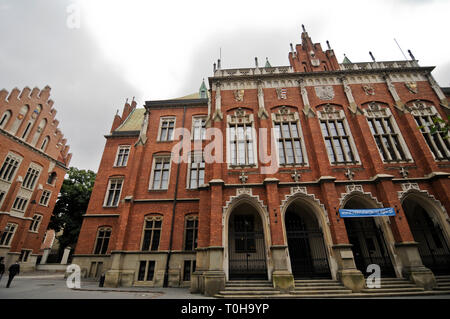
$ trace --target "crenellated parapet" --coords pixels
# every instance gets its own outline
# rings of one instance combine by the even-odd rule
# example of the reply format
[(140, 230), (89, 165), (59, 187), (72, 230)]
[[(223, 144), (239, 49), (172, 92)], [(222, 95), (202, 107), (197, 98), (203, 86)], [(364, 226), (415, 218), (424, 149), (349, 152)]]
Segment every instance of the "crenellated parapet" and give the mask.
[(128, 98), (124, 105), (121, 117), (118, 113), (120, 112), (119, 111), (118, 109), (117, 112), (115, 116), (113, 122), (110, 133), (111, 132), (115, 131), (119, 126), (123, 124), (128, 117), (136, 107), (137, 105), (136, 100), (135, 102), (134, 97), (130, 105), (128, 102)]
[(0, 90), (0, 120), (2, 120), (0, 128), (3, 132), (17, 139), (38, 151), (43, 152), (48, 156), (63, 163), (67, 166), (69, 164), (71, 156), (67, 142), (58, 126), (60, 121), (56, 119), (57, 110), (54, 107), (54, 101), (50, 99), (51, 86), (45, 86), (42, 90), (36, 87), (32, 89), (26, 87), (22, 90), (15, 88), (9, 92), (5, 89)]

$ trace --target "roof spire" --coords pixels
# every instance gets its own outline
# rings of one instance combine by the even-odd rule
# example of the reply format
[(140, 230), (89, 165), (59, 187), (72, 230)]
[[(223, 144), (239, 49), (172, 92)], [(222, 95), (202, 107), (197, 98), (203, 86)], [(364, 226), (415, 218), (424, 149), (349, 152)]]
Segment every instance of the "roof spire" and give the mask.
[(345, 53), (344, 56), (343, 64), (347, 64), (352, 63), (346, 55)]
[(268, 59), (268, 57), (266, 57), (266, 61), (265, 68), (271, 68), (272, 67)]
[(202, 83), (199, 90), (199, 95), (201, 99), (207, 98), (207, 88), (203, 77)]
[(303, 33), (304, 32), (306, 32), (305, 26), (302, 24)]
[(375, 62), (376, 62), (375, 58), (370, 50), (369, 53), (374, 63)]
[(416, 60), (412, 52), (410, 51), (412, 50), (408, 50), (408, 52), (412, 60)]

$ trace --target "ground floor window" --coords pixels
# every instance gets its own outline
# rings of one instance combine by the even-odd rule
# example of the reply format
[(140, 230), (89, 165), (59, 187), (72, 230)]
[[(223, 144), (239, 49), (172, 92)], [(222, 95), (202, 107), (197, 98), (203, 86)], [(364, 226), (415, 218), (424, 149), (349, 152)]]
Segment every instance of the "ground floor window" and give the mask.
[(92, 278), (99, 278), (101, 275), (102, 274), (103, 262), (91, 262), (91, 265), (89, 273), (89, 277)]
[(192, 273), (195, 271), (196, 265), (196, 261), (194, 260), (186, 260), (184, 261), (183, 274), (183, 281), (190, 281)]
[(155, 269), (155, 261), (140, 261), (138, 276), (138, 281), (153, 281)]
[(19, 257), (19, 261), (22, 262), (28, 262), (28, 259), (32, 251), (30, 250), (22, 250), (20, 255)]

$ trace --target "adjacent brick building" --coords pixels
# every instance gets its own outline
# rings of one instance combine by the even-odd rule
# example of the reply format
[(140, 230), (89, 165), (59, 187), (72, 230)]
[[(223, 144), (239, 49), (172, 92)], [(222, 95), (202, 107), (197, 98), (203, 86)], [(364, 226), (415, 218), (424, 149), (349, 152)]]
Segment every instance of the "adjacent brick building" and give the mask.
[(0, 256), (7, 265), (19, 260), (23, 271), (34, 269), (38, 256), (43, 254), (40, 248), (59, 192), (71, 158), (67, 141), (58, 126), (59, 122), (55, 117), (56, 111), (53, 107), (54, 102), (49, 98), (51, 89), (47, 86), (42, 90), (36, 88), (32, 90), (26, 87), (21, 91), (16, 88), (9, 93), (5, 90), (0, 90), (0, 158), (1, 162), (0, 173)]
[[(86, 276), (95, 277), (106, 271), (106, 285), (191, 286), (191, 291), (212, 295), (224, 287), (226, 281), (236, 279), (265, 279), (281, 290), (293, 289), (295, 278), (334, 278), (355, 291), (362, 290), (368, 264), (379, 264), (383, 277), (405, 277), (428, 289), (434, 286), (436, 274), (448, 273), (450, 268), (450, 217), (450, 147), (449, 140), (420, 127), (436, 116), (445, 118), (449, 112), (448, 99), (431, 75), (432, 67), (421, 67), (411, 53), (411, 60), (353, 63), (347, 57), (340, 65), (332, 49), (323, 50), (320, 44), (314, 44), (305, 29), (301, 36), (302, 43), (290, 48), (288, 66), (272, 67), (267, 59), (263, 68), (255, 58), (255, 68), (222, 69), (219, 60), (209, 81), (209, 92), (203, 82), (198, 94), (178, 99), (145, 102), (144, 108), (136, 108), (136, 101), (125, 105), (122, 115), (116, 115), (106, 143), (92, 195), (82, 228), (73, 261), (81, 266)], [(346, 219), (340, 216), (339, 209), (366, 209), (393, 207), (397, 216)], [(178, 143), (192, 149), (183, 162), (174, 161), (179, 154)], [(181, 140), (174, 128), (186, 128), (190, 133)]]

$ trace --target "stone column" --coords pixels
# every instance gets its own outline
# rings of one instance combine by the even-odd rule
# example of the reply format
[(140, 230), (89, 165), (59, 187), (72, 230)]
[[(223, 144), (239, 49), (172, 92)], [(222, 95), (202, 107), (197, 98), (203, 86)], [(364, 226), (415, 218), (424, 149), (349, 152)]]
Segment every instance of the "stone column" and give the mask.
[(62, 259), (60, 264), (65, 265), (68, 263), (68, 259), (71, 251), (71, 247), (66, 247), (64, 251)]
[(48, 257), (51, 250), (51, 248), (45, 248), (44, 251), (43, 255), (41, 259), (40, 264), (46, 264), (47, 262)]
[(274, 178), (267, 178), (264, 182), (266, 189), (268, 209), (270, 220), (270, 229), (272, 246), (270, 248), (273, 265), (272, 279), (274, 288), (278, 289), (285, 292), (294, 289), (295, 285), (293, 276), (288, 267), (288, 248), (286, 245), (282, 225), (282, 219), (279, 200), (278, 187), (279, 180)]
[(208, 266), (207, 270), (203, 272), (204, 292), (205, 296), (213, 296), (225, 288), (225, 280), (226, 282), (225, 273), (223, 267), (223, 253), (224, 253), (222, 245), (222, 211), (223, 189), (224, 180), (216, 180), (209, 181), (211, 188), (211, 199), (210, 222), (210, 236), (209, 247), (207, 247), (206, 259)]

